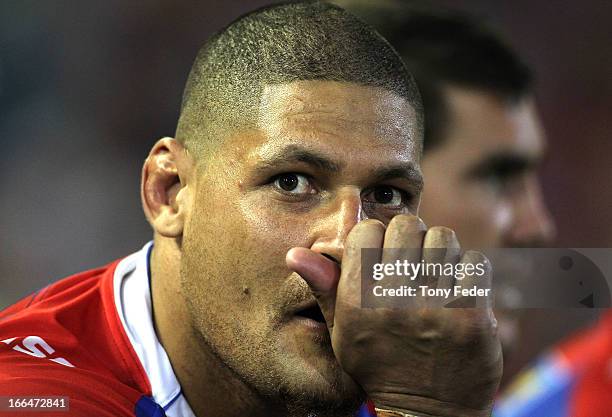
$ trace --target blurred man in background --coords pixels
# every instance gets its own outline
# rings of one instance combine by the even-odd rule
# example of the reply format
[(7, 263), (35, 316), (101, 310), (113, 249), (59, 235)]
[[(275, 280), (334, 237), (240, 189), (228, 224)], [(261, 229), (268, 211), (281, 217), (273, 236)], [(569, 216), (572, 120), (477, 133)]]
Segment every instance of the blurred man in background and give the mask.
[[(390, 1), (373, 4), (357, 1), (338, 2), (373, 24), (399, 52), (416, 79), (422, 94), (426, 114), (423, 168), (425, 184), (419, 214), (428, 223), (445, 225), (455, 230), (468, 247), (486, 248), (505, 247), (539, 247), (551, 243), (555, 235), (555, 227), (542, 196), (537, 169), (546, 150), (546, 140), (534, 103), (530, 70), (501, 38), (481, 22), (466, 14)], [(609, 416), (612, 408), (604, 394), (612, 389), (612, 317), (608, 314), (595, 328), (582, 332), (544, 357), (533, 370), (526, 371), (499, 406), (497, 415), (506, 417), (545, 416)], [(512, 352), (520, 341), (517, 311), (497, 310), (505, 356), (505, 382), (509, 381), (524, 362), (516, 359)], [(504, 266), (520, 271), (521, 266), (510, 263)], [(537, 311), (528, 310), (528, 315), (532, 318)]]

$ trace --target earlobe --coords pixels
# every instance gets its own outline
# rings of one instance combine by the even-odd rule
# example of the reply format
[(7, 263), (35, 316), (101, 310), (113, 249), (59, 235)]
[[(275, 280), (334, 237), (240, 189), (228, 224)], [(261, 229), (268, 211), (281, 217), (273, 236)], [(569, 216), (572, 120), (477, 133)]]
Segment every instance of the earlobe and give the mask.
[(191, 163), (182, 144), (171, 138), (163, 138), (156, 143), (144, 163), (142, 172), (141, 193), (143, 208), (148, 221), (156, 232), (164, 237), (175, 238), (182, 236), (188, 199), (185, 194), (188, 194), (187, 182), (188, 174), (191, 168)]

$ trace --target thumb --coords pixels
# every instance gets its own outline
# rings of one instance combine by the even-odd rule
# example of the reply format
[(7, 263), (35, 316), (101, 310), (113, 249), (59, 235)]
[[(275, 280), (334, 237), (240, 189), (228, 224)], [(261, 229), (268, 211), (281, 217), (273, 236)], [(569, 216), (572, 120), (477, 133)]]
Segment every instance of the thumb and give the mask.
[(306, 248), (297, 247), (289, 250), (286, 256), (286, 262), (288, 267), (300, 275), (308, 284), (319, 305), (331, 334), (333, 326), (336, 295), (336, 291), (340, 276), (340, 268), (337, 263), (321, 254)]

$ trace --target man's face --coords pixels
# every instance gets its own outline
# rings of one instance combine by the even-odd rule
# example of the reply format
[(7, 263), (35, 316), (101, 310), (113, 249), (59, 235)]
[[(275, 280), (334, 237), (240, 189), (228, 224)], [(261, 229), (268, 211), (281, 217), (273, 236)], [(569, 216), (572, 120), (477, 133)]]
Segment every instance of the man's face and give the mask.
[[(533, 102), (528, 100), (510, 104), (487, 92), (446, 86), (444, 92), (450, 115), (444, 138), (438, 146), (426, 152), (422, 161), (423, 174), (426, 182), (419, 213), (426, 223), (444, 225), (455, 230), (464, 248), (537, 247), (549, 243), (554, 234), (554, 226), (542, 197), (541, 188), (536, 171), (545, 151), (545, 139)], [(499, 331), (506, 357), (516, 347), (519, 329), (517, 319), (518, 310), (496, 309)], [(507, 277), (523, 272), (526, 259), (509, 259), (504, 265)], [(506, 300), (501, 291), (499, 301)]]
[(464, 247), (474, 248), (539, 246), (550, 240), (555, 230), (543, 199), (536, 171), (545, 147), (543, 132), (532, 101), (526, 100), (516, 104), (509, 104), (489, 93), (452, 87), (447, 87), (444, 91), (450, 113), (450, 119), (445, 138), (439, 145), (424, 155), (422, 166), (426, 185), (422, 198), (420, 213), (427, 224), (438, 224), (447, 226), (455, 230)]
[(403, 99), (383, 89), (327, 81), (303, 81), (266, 87), (260, 103), (257, 129), (232, 133), (198, 169), (193, 206), (188, 214), (183, 241), (181, 279), (197, 335), (244, 381), (265, 396), (283, 396), (289, 401), (307, 402), (317, 400), (329, 404), (355, 401), (360, 391), (341, 370), (333, 355), (326, 326), (318, 320), (315, 301), (305, 282), (285, 265), (285, 255), (291, 247), (305, 247), (341, 260), (344, 241), (351, 228), (363, 218), (376, 218), (386, 223), (398, 213), (416, 213), (420, 196), (421, 180), (419, 164), (420, 140), (414, 109)]

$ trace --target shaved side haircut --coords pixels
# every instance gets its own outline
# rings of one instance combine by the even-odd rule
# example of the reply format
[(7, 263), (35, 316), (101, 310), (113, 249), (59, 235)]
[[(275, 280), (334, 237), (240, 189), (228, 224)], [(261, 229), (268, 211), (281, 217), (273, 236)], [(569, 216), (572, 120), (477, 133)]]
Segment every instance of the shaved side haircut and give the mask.
[(263, 88), (268, 85), (310, 80), (336, 81), (384, 88), (407, 100), (415, 109), (418, 139), (422, 138), (422, 105), (416, 84), (397, 53), (384, 38), (370, 26), (339, 7), (319, 0), (275, 5), (257, 10), (241, 17), (209, 39), (199, 52), (192, 67), (184, 92), (176, 137), (198, 156), (209, 150), (209, 146), (218, 143), (234, 131), (255, 127)]

